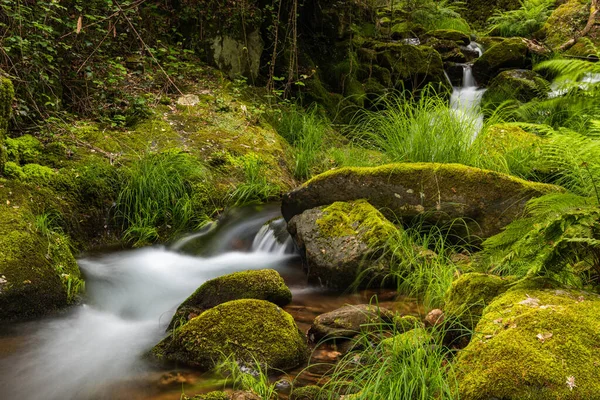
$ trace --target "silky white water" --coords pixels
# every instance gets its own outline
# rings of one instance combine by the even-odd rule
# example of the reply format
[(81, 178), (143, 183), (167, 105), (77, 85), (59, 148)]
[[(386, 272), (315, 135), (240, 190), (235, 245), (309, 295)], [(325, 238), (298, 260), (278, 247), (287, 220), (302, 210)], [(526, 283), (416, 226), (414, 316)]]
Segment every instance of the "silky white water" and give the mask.
[[(147, 371), (142, 356), (165, 335), (165, 329), (178, 305), (206, 280), (239, 270), (270, 268), (283, 270), (291, 254), (285, 254), (285, 247), (277, 242), (271, 243), (263, 234), (264, 247), (271, 251), (232, 252), (202, 257), (183, 254), (164, 247), (154, 247), (120, 252), (78, 260), (86, 279), (86, 302), (62, 317), (31, 323), (22, 328), (32, 332), (14, 354), (0, 359), (0, 400), (23, 400), (114, 399), (109, 386)], [(224, 247), (223, 239), (231, 236), (231, 229), (214, 239)], [(256, 218), (251, 217), (232, 226), (245, 226)]]
[(454, 87), (451, 97), (450, 104), (451, 109), (457, 113), (467, 126), (471, 126), (473, 133), (473, 139), (480, 132), (483, 126), (483, 116), (480, 110), (480, 103), (485, 90), (478, 87), (472, 72), (472, 67), (468, 64), (463, 64), (463, 78), (461, 87)]

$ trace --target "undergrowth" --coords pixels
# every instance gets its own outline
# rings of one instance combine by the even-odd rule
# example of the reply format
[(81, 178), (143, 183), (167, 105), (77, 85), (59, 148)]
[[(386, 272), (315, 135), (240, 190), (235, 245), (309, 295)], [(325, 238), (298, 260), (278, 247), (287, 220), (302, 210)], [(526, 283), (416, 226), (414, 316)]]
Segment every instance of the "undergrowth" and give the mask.
[(489, 29), (489, 34), (494, 36), (515, 37), (513, 36), (528, 37), (542, 28), (543, 25), (551, 14), (556, 2), (555, 0), (521, 0), (519, 9), (506, 11), (496, 11), (495, 15), (488, 19)]

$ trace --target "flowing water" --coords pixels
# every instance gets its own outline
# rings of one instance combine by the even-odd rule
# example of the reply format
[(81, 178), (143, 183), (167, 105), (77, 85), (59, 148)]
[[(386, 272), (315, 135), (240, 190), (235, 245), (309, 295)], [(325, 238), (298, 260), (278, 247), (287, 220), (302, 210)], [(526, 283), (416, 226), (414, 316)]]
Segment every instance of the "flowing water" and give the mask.
[(463, 75), (461, 87), (454, 87), (450, 103), (451, 109), (455, 110), (470, 128), (473, 132), (473, 137), (476, 137), (483, 127), (483, 116), (480, 110), (480, 103), (485, 90), (478, 87), (472, 72), (472, 66), (469, 64), (463, 64)]
[[(86, 257), (78, 261), (86, 280), (85, 303), (60, 316), (32, 322), (5, 326), (0, 329), (0, 400), (135, 399), (179, 399), (183, 383), (192, 392), (211, 388), (213, 377), (182, 369), (172, 373), (148, 365), (144, 360), (145, 353), (165, 335), (165, 330), (176, 307), (206, 280), (239, 270), (274, 268), (280, 272), (292, 290), (294, 302), (286, 308), (297, 320), (301, 329), (306, 330), (315, 316), (348, 303), (353, 304), (368, 302), (371, 292), (339, 297), (306, 286), (304, 275), (283, 221), (274, 219), (280, 216), (277, 209), (268, 207), (262, 211), (243, 212), (223, 221), (218, 227), (208, 228), (182, 239), (171, 247), (151, 247)], [(407, 313), (416, 313), (413, 303), (389, 302), (383, 304)]]

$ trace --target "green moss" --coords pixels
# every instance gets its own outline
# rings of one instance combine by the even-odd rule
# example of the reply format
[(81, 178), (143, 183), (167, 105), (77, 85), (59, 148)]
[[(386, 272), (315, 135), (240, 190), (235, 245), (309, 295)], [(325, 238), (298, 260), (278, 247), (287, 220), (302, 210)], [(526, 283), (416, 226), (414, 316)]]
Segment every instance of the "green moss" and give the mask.
[(226, 393), (222, 391), (213, 391), (208, 393), (194, 396), (191, 400), (230, 400), (231, 397)]
[(466, 34), (462, 32), (454, 30), (448, 29), (443, 29), (441, 30), (436, 30), (427, 32), (425, 36), (435, 38), (442, 40), (448, 40), (456, 43), (462, 45), (470, 45), (470, 37)]
[(350, 202), (336, 202), (324, 208), (322, 216), (316, 222), (322, 235), (331, 238), (347, 236), (358, 236), (370, 247), (378, 247), (384, 245), (388, 237), (392, 235), (398, 229), (390, 222), (375, 208), (365, 200), (359, 200)]
[(421, 320), (414, 316), (408, 315), (403, 316), (397, 316), (393, 318), (393, 323), (396, 331), (400, 333), (404, 333), (417, 328), (422, 328), (423, 324)]
[[(569, 289), (539, 288), (539, 280), (522, 285), (518, 285), (497, 298), (484, 310), (484, 314), (476, 329), (476, 334), (466, 348), (460, 352), (457, 365), (460, 398), (465, 400), (494, 398), (511, 399), (594, 399), (600, 391), (600, 384), (597, 371), (600, 364), (600, 321), (597, 316), (600, 311), (600, 299), (598, 295)], [(576, 385), (570, 388), (569, 381)]]
[(412, 353), (417, 349), (421, 347), (430, 345), (432, 343), (433, 339), (431, 335), (426, 329), (417, 327), (417, 328), (408, 331), (383, 340), (381, 344), (385, 350), (395, 357), (400, 357)]
[(528, 58), (528, 47), (526, 42), (521, 38), (511, 38), (494, 45), (484, 52), (483, 55), (476, 60), (473, 65), (473, 73), (479, 84), (486, 84), (501, 71), (507, 69), (522, 68), (526, 68), (530, 66), (531, 62)]
[(340, 396), (330, 391), (315, 385), (309, 385), (302, 387), (294, 388), (290, 396), (290, 400), (335, 400), (340, 398)]
[(178, 307), (169, 327), (174, 328), (179, 323), (186, 323), (190, 316), (196, 316), (208, 309), (229, 301), (241, 299), (257, 299), (269, 301), (282, 307), (290, 303), (292, 299), (292, 294), (277, 271), (269, 269), (253, 270), (237, 272), (219, 277), (208, 281), (203, 284)]
[(25, 180), (25, 174), (24, 174), (22, 169), (17, 163), (10, 161), (9, 161), (4, 164), (4, 176), (11, 179), (24, 180)]
[(39, 140), (31, 135), (27, 134), (17, 138), (6, 138), (7, 159), (11, 161), (24, 165), (23, 164), (39, 162), (42, 152), (42, 145)]
[(576, 43), (569, 49), (564, 53), (567, 55), (579, 58), (597, 58), (599, 55), (598, 48), (588, 37), (583, 37), (578, 39)]
[(589, 1), (585, 0), (570, 0), (565, 2), (558, 7), (554, 11), (548, 19), (542, 29), (536, 36), (543, 37), (546, 44), (553, 48), (557, 48), (573, 37), (584, 28), (589, 17)]
[(445, 297), (445, 302), (444, 311), (447, 318), (456, 324), (458, 329), (470, 331), (476, 326), (483, 312), (483, 309), (496, 297), (509, 289), (509, 287), (513, 280), (493, 275), (478, 273), (468, 273), (461, 276), (453, 282)]
[(0, 284), (0, 319), (28, 318), (41, 315), (67, 305), (74, 297), (77, 291), (81, 287), (79, 270), (70, 249), (68, 238), (58, 231), (44, 230), (42, 225), (38, 224), (35, 215), (45, 208), (60, 207), (53, 192), (46, 189), (33, 188), (19, 182), (2, 180), (0, 184), (0, 255), (0, 274), (6, 282)]
[(12, 104), (14, 97), (14, 88), (11, 81), (8, 78), (0, 77), (0, 176), (3, 176), (4, 170), (4, 164), (6, 160), (6, 153), (5, 144), (4, 144), (8, 127), (8, 124), (12, 108)]
[(507, 11), (516, 9), (520, 7), (520, 0), (465, 0), (464, 2), (463, 9), (469, 12), (462, 12), (461, 15), (473, 26), (480, 29), (484, 28), (489, 17), (498, 11)]
[(176, 361), (192, 366), (208, 369), (221, 359), (230, 355), (240, 362), (249, 363), (259, 362), (266, 364), (271, 368), (286, 369), (295, 367), (306, 360), (307, 348), (304, 335), (300, 333), (291, 315), (272, 303), (262, 300), (245, 299), (227, 302), (206, 311), (180, 328), (153, 348), (152, 352), (159, 360)]

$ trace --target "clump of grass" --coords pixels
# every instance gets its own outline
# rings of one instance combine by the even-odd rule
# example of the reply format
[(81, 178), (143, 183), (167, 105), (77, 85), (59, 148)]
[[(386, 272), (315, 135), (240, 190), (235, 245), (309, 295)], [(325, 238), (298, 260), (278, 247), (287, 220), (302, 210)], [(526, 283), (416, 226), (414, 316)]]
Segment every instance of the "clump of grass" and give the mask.
[(172, 230), (173, 231), (196, 226), (206, 219), (205, 215), (195, 210), (193, 202), (193, 184), (205, 180), (205, 172), (201, 164), (188, 155), (180, 152), (164, 152), (166, 153), (149, 154), (133, 163), (130, 167), (124, 169), (123, 185), (116, 201), (116, 217), (124, 231), (124, 238), (138, 245), (158, 240), (162, 231)]
[(556, 2), (555, 0), (523, 0), (519, 9), (507, 11), (496, 11), (495, 15), (487, 19), (490, 26), (489, 34), (498, 36), (511, 37), (516, 36), (527, 37), (538, 31), (544, 24), (551, 14)]
[(319, 115), (316, 107), (304, 111), (296, 107), (292, 108), (283, 112), (276, 124), (277, 131), (294, 149), (294, 169), (293, 174), (298, 179), (306, 179), (323, 164), (323, 149), (327, 130), (330, 129), (330, 123), (323, 117)]
[[(384, 399), (413, 400), (444, 399), (448, 400), (457, 399), (457, 383), (452, 370), (452, 352), (442, 344), (446, 333), (442, 327), (428, 333), (418, 328), (405, 333), (400, 345), (391, 345), (387, 341), (375, 342), (373, 333), (364, 333), (358, 336), (355, 348), (366, 350), (349, 352), (336, 366), (331, 379), (323, 388), (340, 394), (353, 393), (352, 399), (360, 400)], [(402, 332), (392, 332), (397, 335)]]
[(365, 147), (374, 149), (384, 152), (393, 162), (441, 162), (445, 163), (456, 162), (468, 165), (472, 164), (474, 155), (471, 150), (471, 146), (477, 131), (478, 121), (476, 117), (467, 113), (458, 112), (449, 108), (446, 100), (438, 96), (425, 94), (420, 99), (415, 100), (401, 96), (382, 99), (379, 105), (380, 111), (363, 111), (356, 116), (350, 127), (349, 135), (354, 138)]
[(277, 398), (277, 393), (275, 389), (275, 384), (269, 378), (269, 369), (257, 361), (249, 366), (241, 365), (231, 357), (227, 357), (217, 365), (216, 370), (218, 373), (229, 378), (234, 389), (246, 390), (258, 395), (261, 399), (268, 400)]
[(255, 203), (261, 203), (276, 199), (280, 195), (281, 189), (278, 185), (270, 183), (265, 173), (265, 165), (258, 155), (254, 153), (249, 153), (241, 157), (233, 158), (230, 160), (233, 165), (241, 168), (244, 175), (244, 182), (236, 186), (229, 194), (229, 200), (232, 205), (239, 206)]

